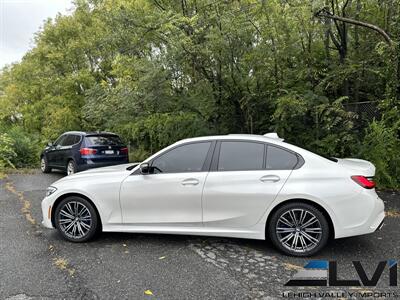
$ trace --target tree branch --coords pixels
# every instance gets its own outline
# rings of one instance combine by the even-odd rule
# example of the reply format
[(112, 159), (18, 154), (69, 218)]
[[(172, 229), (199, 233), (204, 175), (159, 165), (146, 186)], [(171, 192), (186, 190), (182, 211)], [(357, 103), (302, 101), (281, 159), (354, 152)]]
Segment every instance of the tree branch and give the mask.
[(384, 30), (377, 26), (372, 24), (352, 19), (344, 17), (342, 17), (332, 14), (324, 8), (324, 9), (321, 10), (315, 13), (315, 16), (319, 18), (327, 18), (359, 26), (371, 29), (377, 32), (381, 35), (382, 35), (388, 45), (391, 46), (393, 43), (392, 39), (389, 36)]

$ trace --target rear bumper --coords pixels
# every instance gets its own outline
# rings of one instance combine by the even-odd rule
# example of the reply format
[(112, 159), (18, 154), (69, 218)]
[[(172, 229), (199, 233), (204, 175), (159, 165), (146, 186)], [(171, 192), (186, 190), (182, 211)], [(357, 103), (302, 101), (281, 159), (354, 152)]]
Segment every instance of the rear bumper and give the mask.
[(88, 159), (87, 159), (77, 166), (78, 172), (81, 171), (90, 170), (88, 169), (104, 167), (116, 165), (129, 163), (129, 159), (128, 158), (124, 158), (122, 159), (115, 160), (103, 162), (96, 162), (92, 160)]
[(384, 225), (384, 218), (378, 226), (376, 230), (374, 231), (378, 231), (381, 230)]
[[(374, 193), (367, 196), (365, 194), (362, 200), (367, 204), (364, 206), (358, 207), (354, 207), (354, 211), (359, 211), (364, 213), (363, 221), (355, 224), (350, 221), (351, 219), (350, 215), (348, 226), (344, 226), (338, 230), (336, 232), (335, 238), (340, 238), (361, 235), (372, 233), (381, 229), (383, 225), (385, 217), (384, 204), (382, 200)], [(365, 208), (370, 206), (370, 209)]]

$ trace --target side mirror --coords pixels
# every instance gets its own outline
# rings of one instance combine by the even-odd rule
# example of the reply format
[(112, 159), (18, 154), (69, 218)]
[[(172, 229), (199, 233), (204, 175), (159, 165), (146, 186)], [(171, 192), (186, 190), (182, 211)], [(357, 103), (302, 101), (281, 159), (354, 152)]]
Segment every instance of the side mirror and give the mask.
[(48, 147), (52, 147), (53, 145), (53, 144), (50, 140), (47, 144)]
[(146, 175), (150, 173), (150, 167), (149, 163), (141, 163), (139, 167), (141, 174)]

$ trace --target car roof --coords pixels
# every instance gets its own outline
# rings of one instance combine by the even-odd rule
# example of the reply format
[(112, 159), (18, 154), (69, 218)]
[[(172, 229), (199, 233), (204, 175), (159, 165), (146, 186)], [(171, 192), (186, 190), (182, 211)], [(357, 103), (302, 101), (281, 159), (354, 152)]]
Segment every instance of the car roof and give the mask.
[(275, 138), (268, 136), (252, 134), (227, 134), (229, 135), (224, 135), (206, 136), (191, 138), (181, 140), (176, 143), (177, 144), (200, 141), (219, 140), (244, 140), (264, 142), (285, 146), (285, 147), (289, 146), (288, 148), (294, 147), (297, 148), (296, 146), (283, 142), (283, 139), (279, 138), (276, 134)]
[(116, 134), (111, 132), (99, 131), (67, 131), (69, 132), (64, 132), (63, 135), (68, 134), (73, 134), (86, 136), (97, 135), (118, 135)]

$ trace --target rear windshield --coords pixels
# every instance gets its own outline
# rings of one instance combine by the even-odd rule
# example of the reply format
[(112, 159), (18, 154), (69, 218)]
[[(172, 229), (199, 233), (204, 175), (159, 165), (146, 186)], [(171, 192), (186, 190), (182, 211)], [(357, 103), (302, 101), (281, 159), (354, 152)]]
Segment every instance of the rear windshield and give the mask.
[(98, 135), (94, 136), (87, 136), (86, 139), (86, 143), (90, 146), (118, 145), (122, 145), (123, 144), (119, 136), (113, 135)]

